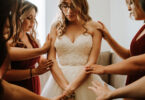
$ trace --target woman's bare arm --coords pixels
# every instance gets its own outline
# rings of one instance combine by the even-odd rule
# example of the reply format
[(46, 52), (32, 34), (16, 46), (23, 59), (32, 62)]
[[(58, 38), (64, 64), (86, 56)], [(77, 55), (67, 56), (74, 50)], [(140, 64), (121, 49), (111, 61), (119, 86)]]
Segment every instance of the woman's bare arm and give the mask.
[(37, 95), (35, 93), (31, 92), (24, 88), (11, 84), (3, 80), (2, 82), (2, 86), (4, 90), (4, 95), (2, 100), (51, 100)]
[(141, 54), (143, 55), (135, 56), (134, 56), (120, 62), (106, 66), (98, 65), (95, 64), (90, 67), (86, 67), (86, 69), (87, 73), (100, 74), (120, 74), (127, 75), (137, 73), (143, 73), (145, 70), (145, 54)]
[(49, 50), (50, 46), (51, 40), (49, 37), (49, 35), (46, 39), (46, 41), (42, 48), (34, 48), (30, 49), (26, 48), (10, 47), (8, 51), (10, 56), (10, 59), (13, 61), (27, 60), (30, 59), (37, 57), (45, 53)]
[(123, 47), (119, 44), (118, 44), (116, 40), (115, 42), (115, 40), (110, 34), (105, 25), (101, 22), (98, 22), (102, 25), (102, 29), (101, 27), (98, 27), (98, 31), (99, 29), (102, 33), (104, 38), (112, 48), (121, 58), (125, 59), (130, 57), (130, 50), (127, 49)]
[(139, 100), (144, 100), (145, 98), (145, 94), (144, 96), (145, 92), (145, 87), (144, 85), (145, 81), (145, 77), (142, 77), (142, 78), (134, 82), (127, 86), (120, 88), (117, 89), (112, 91), (113, 90), (111, 90), (106, 86), (108, 85), (103, 85), (100, 83), (96, 81), (97, 82), (93, 82), (93, 86), (90, 86), (89, 89), (90, 89), (97, 95), (97, 99), (95, 100), (111, 100), (117, 98), (131, 98)]
[(50, 35), (52, 39), (51, 47), (49, 52), (48, 53), (48, 59), (52, 60), (53, 62), (53, 66), (51, 68), (51, 72), (55, 80), (62, 89), (65, 90), (68, 84), (68, 82), (65, 78), (65, 76), (64, 76), (62, 71), (61, 70), (58, 66), (58, 64), (56, 60), (56, 50), (54, 46), (56, 37), (56, 31), (55, 26), (52, 26), (51, 33)]

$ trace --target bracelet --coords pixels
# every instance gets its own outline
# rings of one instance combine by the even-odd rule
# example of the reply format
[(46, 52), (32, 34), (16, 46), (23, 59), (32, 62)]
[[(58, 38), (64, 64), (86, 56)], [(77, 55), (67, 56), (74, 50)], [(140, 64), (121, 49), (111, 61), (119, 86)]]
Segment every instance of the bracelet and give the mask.
[(75, 98), (75, 93), (73, 91), (73, 93), (67, 96), (66, 95), (66, 99), (73, 98)]
[(32, 76), (32, 68), (30, 68), (30, 76), (32, 79), (33, 74)]

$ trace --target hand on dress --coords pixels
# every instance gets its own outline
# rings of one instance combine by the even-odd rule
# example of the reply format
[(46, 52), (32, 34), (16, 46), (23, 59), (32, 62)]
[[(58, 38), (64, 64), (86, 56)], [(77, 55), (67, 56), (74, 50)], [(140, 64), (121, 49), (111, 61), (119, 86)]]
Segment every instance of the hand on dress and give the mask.
[(44, 60), (40, 60), (42, 61), (40, 62), (38, 67), (33, 69), (32, 71), (34, 76), (36, 75), (40, 75), (49, 71), (50, 70), (50, 66), (51, 68), (53, 64), (52, 60), (42, 59)]
[(85, 67), (86, 73), (89, 74), (105, 74), (105, 70), (104, 72), (105, 67), (101, 65), (93, 64), (95, 65), (88, 66), (90, 67)]
[(46, 54), (46, 51), (47, 53), (51, 45), (51, 40), (52, 40), (49, 35), (49, 33), (44, 44), (42, 48)]
[(92, 83), (93, 86), (87, 87), (94, 92), (97, 96), (96, 100), (110, 100), (112, 91), (110, 90), (109, 89), (106, 83), (103, 85), (97, 81), (93, 82)]
[(103, 37), (105, 40), (109, 40), (111, 37), (111, 36), (108, 30), (104, 24), (102, 22), (98, 21), (98, 23), (99, 23), (103, 26), (101, 27), (97, 27), (97, 29), (101, 32)]

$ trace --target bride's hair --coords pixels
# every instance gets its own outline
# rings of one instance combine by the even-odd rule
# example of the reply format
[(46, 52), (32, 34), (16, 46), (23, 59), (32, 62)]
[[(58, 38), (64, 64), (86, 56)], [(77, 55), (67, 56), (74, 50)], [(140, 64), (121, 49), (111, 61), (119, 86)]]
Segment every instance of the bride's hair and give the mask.
[[(91, 20), (91, 17), (89, 15), (89, 8), (87, 0), (71, 0), (71, 1), (73, 5), (75, 10), (76, 9), (78, 12), (78, 17), (77, 15), (78, 20), (82, 22), (82, 25), (87, 32), (87, 28), (85, 28), (85, 23)], [(67, 24), (68, 24), (68, 20), (67, 19), (63, 13), (61, 9), (60, 15), (58, 17), (56, 25), (57, 32), (58, 36), (62, 36), (65, 32)], [(60, 0), (59, 5), (60, 7), (60, 3), (61, 5), (63, 1), (64, 3), (64, 0)]]

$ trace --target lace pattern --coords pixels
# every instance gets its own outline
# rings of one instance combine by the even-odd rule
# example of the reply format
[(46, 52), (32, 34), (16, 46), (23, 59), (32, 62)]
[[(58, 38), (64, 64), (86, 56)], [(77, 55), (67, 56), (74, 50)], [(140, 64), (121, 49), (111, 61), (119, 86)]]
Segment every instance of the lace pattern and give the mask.
[(85, 65), (87, 63), (88, 59), (89, 56), (91, 51), (92, 45), (92, 36), (90, 34), (86, 33), (87, 34), (82, 34), (76, 38), (76, 41), (75, 39), (74, 43), (65, 35), (61, 36), (63, 37), (57, 38), (56, 37), (55, 46), (58, 57), (59, 61), (59, 63), (64, 66), (70, 65), (73, 66)]

